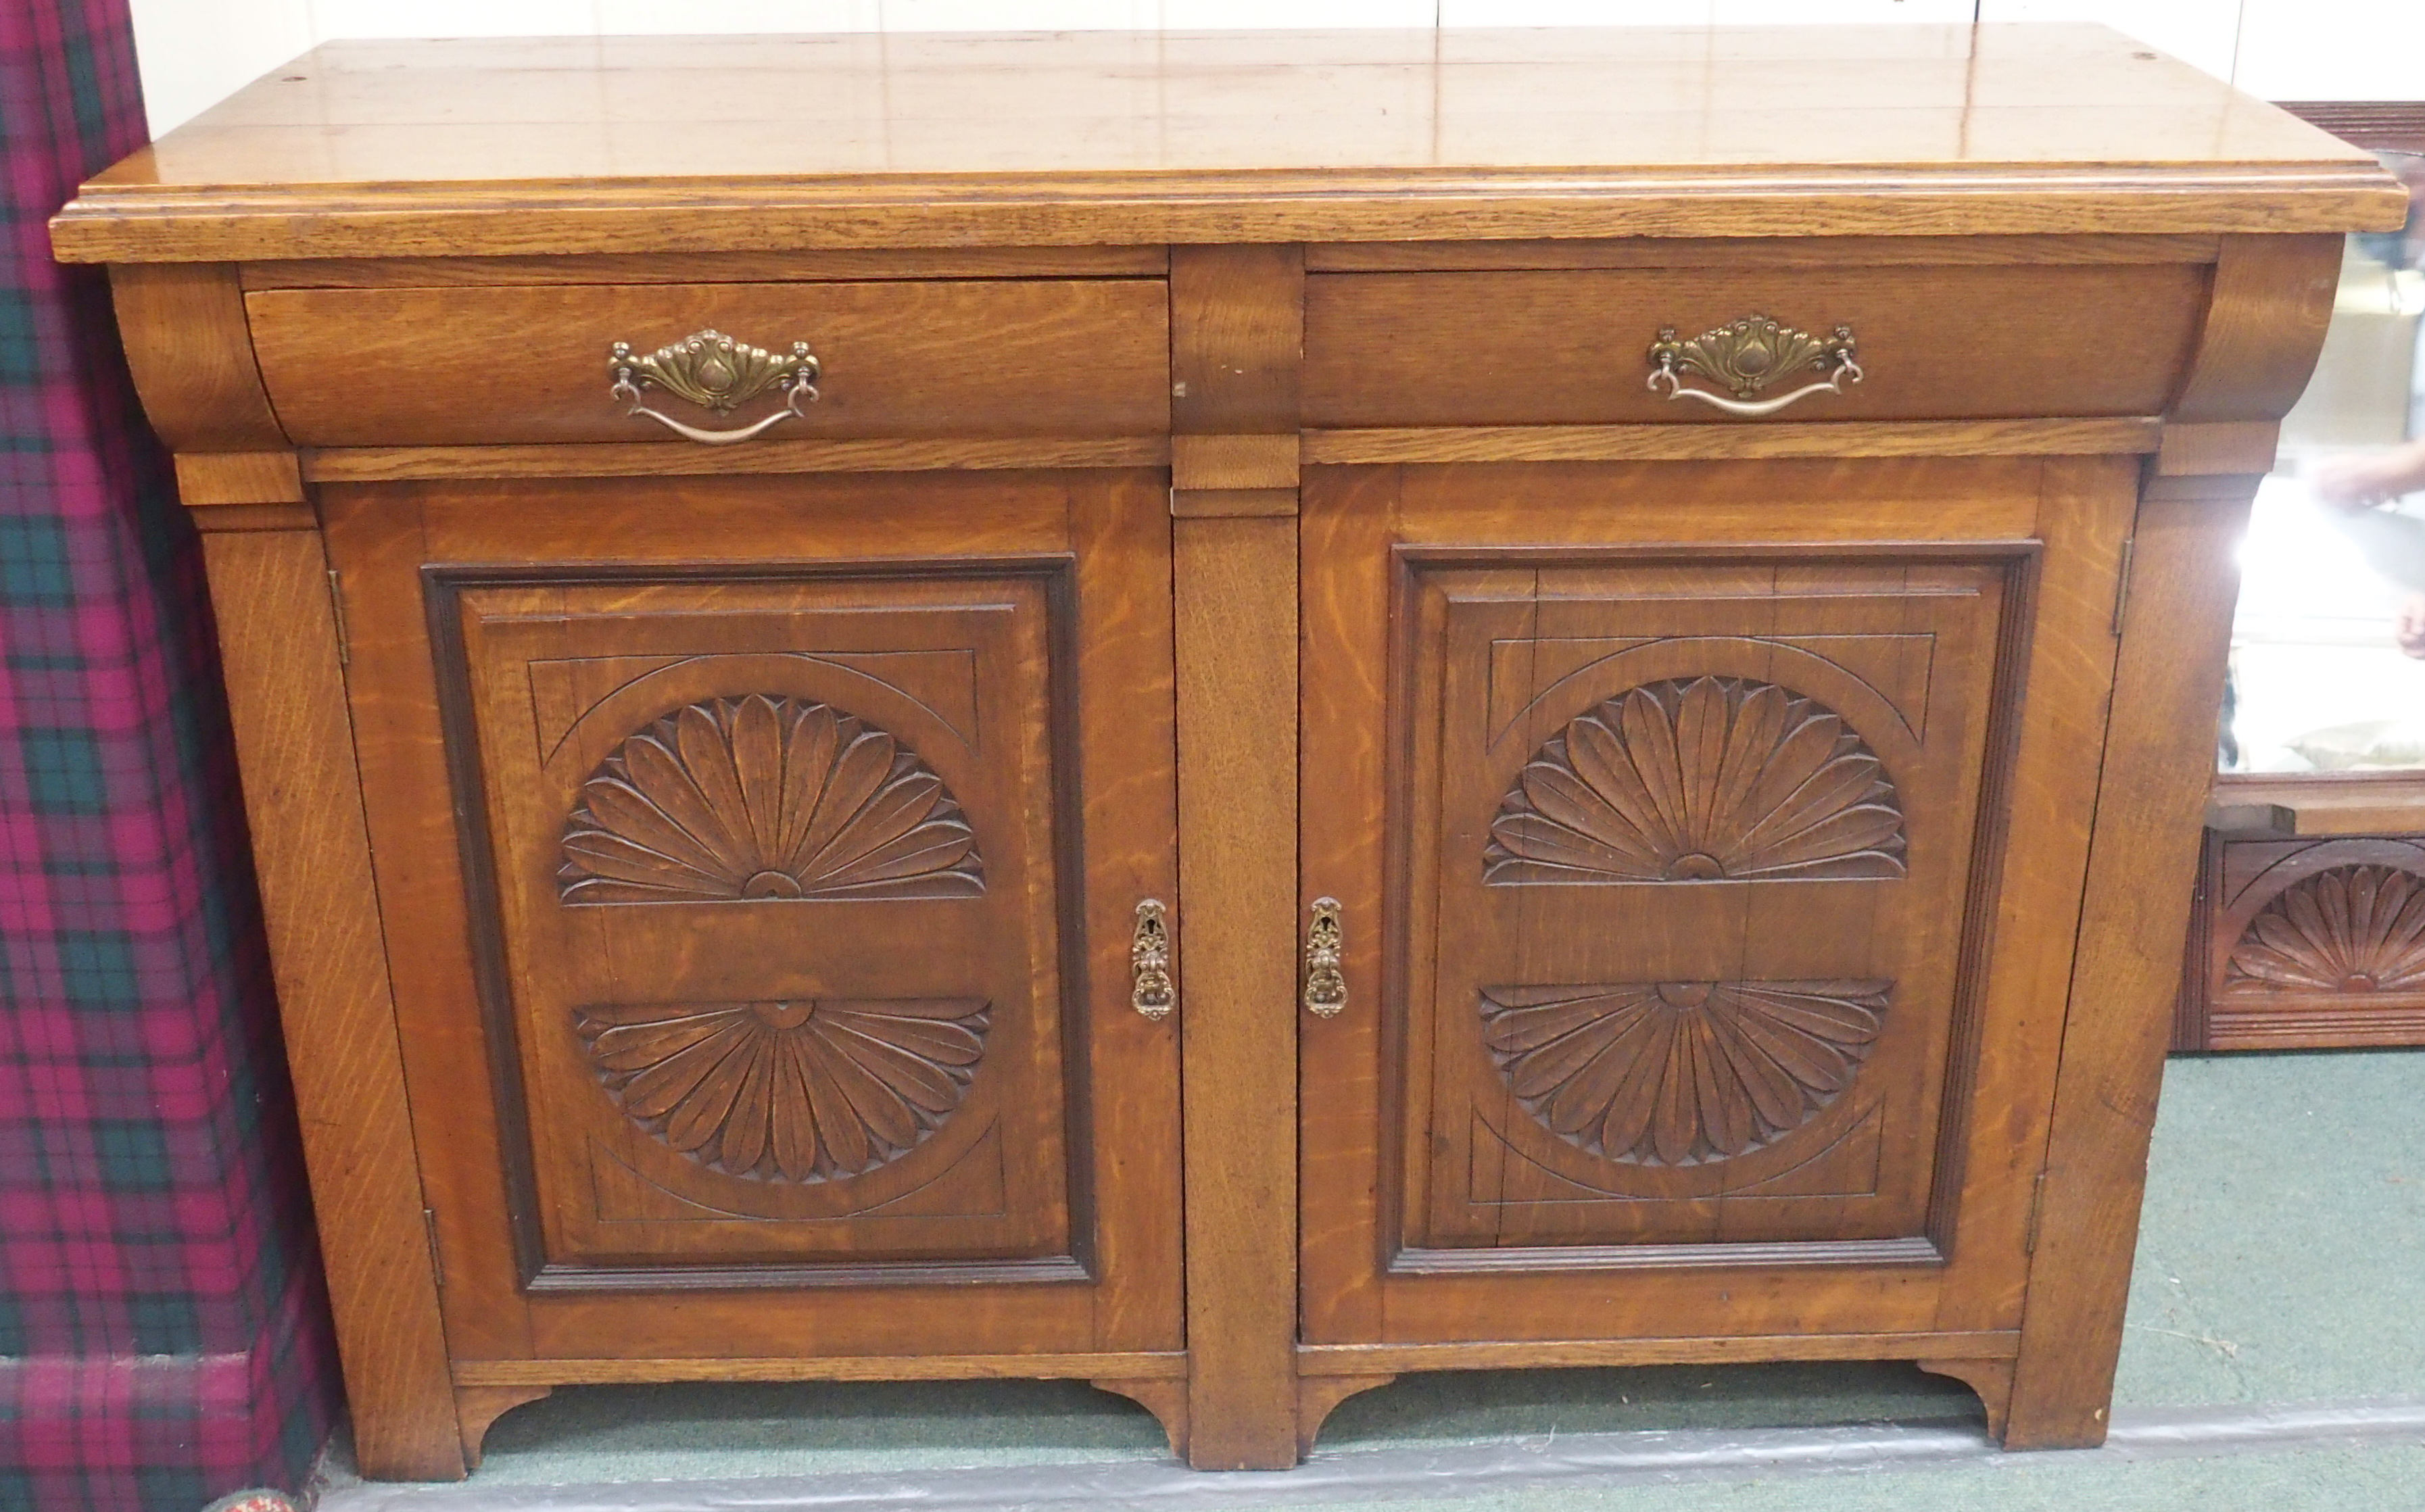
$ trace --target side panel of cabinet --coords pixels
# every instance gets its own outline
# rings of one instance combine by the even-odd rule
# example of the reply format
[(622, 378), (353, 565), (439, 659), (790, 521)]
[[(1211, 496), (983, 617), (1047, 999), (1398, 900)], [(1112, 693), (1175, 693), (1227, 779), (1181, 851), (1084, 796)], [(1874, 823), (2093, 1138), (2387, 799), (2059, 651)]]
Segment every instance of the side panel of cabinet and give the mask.
[(2002, 1331), (2018, 1327), (2029, 1191), (2042, 1151), (2112, 651), (2112, 596), (2135, 488), (2128, 463), (1989, 461), (1321, 469), (1307, 480), (1305, 891), (1342, 900), (1350, 1010), (1303, 1028), (1305, 1195), (1304, 1296), (1308, 1340), (1320, 1343)]
[(404, 926), (397, 982), (421, 1152), (451, 1279), (445, 1294), (452, 1348), (470, 1359), (1169, 1350), (1180, 1343), (1176, 1037), (1129, 1009), (1128, 933), (1133, 905), (1174, 885), (1168, 523), (1156, 474), (1079, 474), (378, 487), (331, 491), (325, 506), (353, 638), (352, 682), (383, 909)]

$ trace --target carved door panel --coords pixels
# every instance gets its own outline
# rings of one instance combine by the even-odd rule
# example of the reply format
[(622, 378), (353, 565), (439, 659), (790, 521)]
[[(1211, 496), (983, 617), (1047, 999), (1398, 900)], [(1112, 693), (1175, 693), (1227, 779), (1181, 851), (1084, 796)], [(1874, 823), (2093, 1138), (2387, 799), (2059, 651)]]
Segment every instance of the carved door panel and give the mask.
[[(2080, 584), (2111, 585), (2130, 499), (2128, 472), (2084, 463), (1873, 463), (1326, 470), (1307, 486), (1307, 891), (1341, 900), (1350, 1012), (1305, 1026), (1307, 1206), (1368, 1216), (1369, 1248), (1308, 1225), (1308, 1333), (1338, 1341), (1939, 1327), (1963, 1311), (1988, 1328), (2015, 1327), (2022, 1237), (2003, 1195), (1966, 1203), (1966, 1182), (2024, 1164), (2047, 1113), (2069, 919), (2050, 883), (2080, 875), (2080, 821), (2021, 828), (2011, 795), (2093, 769), (2094, 739), (2064, 748), (2052, 730), (2099, 726), (2112, 601), (2083, 602)], [(2035, 692), (2042, 726), (2024, 738), (2024, 694)], [(1952, 1296), (1957, 1250), (1978, 1284)]]
[(524, 584), (434, 573), (441, 664), (458, 657), (466, 679), (449, 739), (473, 758), (496, 877), (501, 966), (512, 991), (538, 1207), (551, 1272), (565, 1266), (960, 1255), (1037, 1258), (1068, 1253), (1052, 849), (1051, 595), (1060, 566), (1027, 573), (639, 583), (573, 570)]
[[(415, 1109), (445, 1237), (475, 1256), (449, 1295), (450, 1323), (481, 1329), (512, 1296), (526, 1308), (534, 1352), (701, 1353), (870, 1353), (1175, 1346), (1177, 1279), (1148, 1269), (1177, 1250), (1175, 1040), (1129, 1006), (1129, 919), (1142, 897), (1169, 895), (1173, 831), (1167, 612), (1133, 586), (1167, 581), (1167, 518), (1151, 474), (1094, 478), (777, 479), (338, 491), (329, 533), (354, 623), (356, 696), (382, 892), (395, 938)], [(650, 1312), (646, 1292), (750, 1289), (751, 1304)], [(939, 1288), (917, 1308), (869, 1309), (850, 1287)], [(632, 1335), (602, 1345), (593, 1329), (611, 1317)], [(1081, 774), (1106, 774), (1082, 809)]]

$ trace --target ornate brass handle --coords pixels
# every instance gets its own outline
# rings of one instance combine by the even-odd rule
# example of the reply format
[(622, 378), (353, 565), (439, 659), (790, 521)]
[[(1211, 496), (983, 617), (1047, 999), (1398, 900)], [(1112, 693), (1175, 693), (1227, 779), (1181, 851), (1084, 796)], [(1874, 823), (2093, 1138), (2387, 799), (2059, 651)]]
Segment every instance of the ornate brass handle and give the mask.
[(1170, 972), (1170, 944), (1165, 924), (1165, 906), (1161, 900), (1148, 898), (1137, 904), (1132, 942), (1132, 1006), (1139, 1014), (1155, 1022), (1166, 1018), (1175, 1006), (1175, 993)]
[[(1674, 328), (1663, 328), (1647, 354), (1652, 366), (1646, 384), (1654, 393), (1664, 387), (1671, 401), (1691, 396), (1734, 415), (1755, 417), (1775, 413), (1812, 394), (1823, 392), (1841, 394), (1845, 384), (1861, 382), (1865, 375), (1855, 360), (1855, 341), (1850, 327), (1837, 326), (1826, 340), (1755, 314), (1680, 342)], [(1829, 368), (1827, 378), (1769, 399), (1754, 399), (1762, 390), (1794, 373)], [(1698, 375), (1726, 386), (1732, 397), (1683, 385), (1687, 374)]]
[[(647, 355), (636, 355), (628, 342), (617, 341), (610, 346), (611, 398), (628, 403), (627, 415), (647, 416), (690, 441), (707, 444), (731, 444), (751, 439), (785, 418), (803, 413), (802, 405), (817, 400), (820, 364), (805, 342), (795, 342), (790, 355), (779, 355), (707, 329)], [(644, 404), (641, 390), (655, 386), (720, 415), (773, 389), (785, 394), (786, 407), (748, 426), (731, 430), (711, 430), (689, 425)]]
[(1318, 1017), (1328, 1019), (1340, 1014), (1347, 1005), (1347, 991), (1342, 971), (1343, 938), (1341, 903), (1335, 898), (1325, 896), (1312, 901), (1305, 948), (1303, 1007)]

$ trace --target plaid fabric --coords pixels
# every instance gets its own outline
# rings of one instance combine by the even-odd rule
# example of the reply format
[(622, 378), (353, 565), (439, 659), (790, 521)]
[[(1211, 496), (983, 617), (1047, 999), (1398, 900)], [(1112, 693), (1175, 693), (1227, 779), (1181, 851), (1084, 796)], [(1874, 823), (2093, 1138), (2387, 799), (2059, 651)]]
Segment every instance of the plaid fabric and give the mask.
[(7, 0), (0, 4), (0, 1512), (189, 1512), (239, 1487), (297, 1485), (331, 1426), (338, 1390), (195, 546), (159, 447), (144, 427), (117, 348), (104, 280), (51, 262), (45, 222), (83, 178), (142, 144), (142, 118), (126, 0)]

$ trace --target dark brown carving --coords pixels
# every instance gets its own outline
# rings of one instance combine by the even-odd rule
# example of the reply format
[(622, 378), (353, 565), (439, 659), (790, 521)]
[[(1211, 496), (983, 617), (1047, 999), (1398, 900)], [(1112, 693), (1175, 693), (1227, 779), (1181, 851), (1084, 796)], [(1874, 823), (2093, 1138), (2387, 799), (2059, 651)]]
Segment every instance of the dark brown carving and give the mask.
[(1529, 762), (1501, 806), (1485, 856), (1485, 881), (1496, 884), (1692, 881), (1771, 878), (1888, 878), (1905, 875), (1903, 816), (1881, 761), (1835, 711), (1780, 686), (1743, 679), (1706, 677), (1647, 684), (1616, 696), (1571, 721)]
[(972, 829), (941, 780), (888, 732), (812, 700), (754, 695), (696, 703), (670, 713), (622, 742), (584, 785), (565, 834), (560, 895), (573, 904), (830, 897), (952, 897), (983, 893), (983, 868)]
[(2361, 994), (2425, 987), (2425, 879), (2394, 866), (2351, 865), (2321, 872), (2284, 891), (2256, 914), (2233, 948), (2225, 965), (2224, 990), (2296, 990)]
[(1771, 982), (1676, 982), (1484, 989), (1481, 1004), (1486, 1046), (1519, 1102), (1563, 1140), (1613, 1161), (1665, 1166), (1698, 1165), (1744, 1154), (1807, 1122), (1848, 1088), (1877, 1037), (1892, 984), (1885, 981), (1778, 981)]
[(987, 1003), (967, 999), (797, 1000), (708, 1005), (625, 1005), (585, 1006), (574, 1013), (579, 1034), (606, 1087), (628, 1116), (677, 1150), (728, 1175), (800, 1182), (843, 1179), (886, 1165), (924, 1140), (960, 1104), (983, 1054), (989, 1020)]

